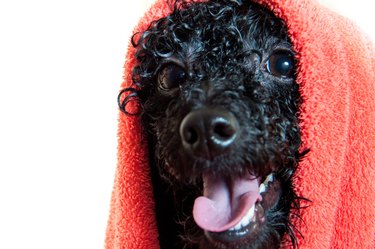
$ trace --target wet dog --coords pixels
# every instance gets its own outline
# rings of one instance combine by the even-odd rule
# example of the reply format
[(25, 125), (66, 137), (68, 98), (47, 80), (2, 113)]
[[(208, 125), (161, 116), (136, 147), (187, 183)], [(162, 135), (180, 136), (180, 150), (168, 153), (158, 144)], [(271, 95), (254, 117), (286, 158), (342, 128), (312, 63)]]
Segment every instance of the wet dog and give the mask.
[[(149, 144), (157, 217), (161, 248), (239, 249), (262, 248), (279, 248), (283, 242), (297, 246), (295, 230), (292, 224), (300, 209), (299, 200), (294, 190), (293, 177), (303, 153), (299, 153), (301, 138), (298, 122), (298, 113), (301, 100), (296, 82), (296, 60), (285, 23), (264, 7), (250, 1), (213, 0), (202, 2), (188, 2), (178, 1), (173, 4), (173, 11), (169, 16), (153, 22), (147, 30), (132, 37), (136, 51), (137, 64), (133, 70), (133, 87), (124, 89), (119, 96), (119, 105), (126, 115), (140, 115)], [(141, 107), (141, 113), (129, 113), (126, 108), (127, 104), (136, 99)]]

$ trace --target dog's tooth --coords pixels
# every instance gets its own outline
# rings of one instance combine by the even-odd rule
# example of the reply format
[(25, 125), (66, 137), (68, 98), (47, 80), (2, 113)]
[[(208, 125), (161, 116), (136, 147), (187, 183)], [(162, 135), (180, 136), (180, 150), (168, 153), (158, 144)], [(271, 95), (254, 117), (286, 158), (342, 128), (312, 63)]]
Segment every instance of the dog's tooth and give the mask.
[(229, 231), (233, 231), (240, 230), (242, 227), (242, 225), (240, 221), (237, 225), (229, 229)]
[(234, 228), (234, 230), (240, 230), (242, 227), (241, 223), (237, 224)]
[(254, 215), (255, 207), (253, 206), (244, 217), (241, 221), (240, 223), (242, 227), (243, 227), (247, 226), (250, 222), (251, 219)]
[(274, 176), (275, 175), (271, 174), (269, 176), (269, 181), (272, 182), (274, 181)]
[(255, 211), (255, 204), (254, 207), (253, 205), (251, 209), (250, 209), (245, 217), (247, 219), (245, 219), (247, 223), (246, 225), (249, 224), (249, 223), (251, 219), (254, 215)]
[(274, 175), (273, 174), (269, 174), (266, 178), (266, 180), (262, 183), (266, 185), (270, 182), (273, 182), (274, 180)]
[(267, 184), (269, 182), (273, 182), (274, 178), (273, 174), (271, 174), (267, 176), (266, 180)]
[(264, 183), (262, 183), (259, 188), (259, 192), (262, 193), (266, 191), (266, 187)]
[(239, 225), (242, 227), (240, 228), (244, 227), (249, 224), (249, 221), (246, 216), (244, 219), (243, 218)]
[(253, 206), (248, 212), (241, 220), (237, 225), (229, 229), (229, 231), (232, 231), (239, 230), (248, 225), (253, 217), (255, 212), (255, 206)]

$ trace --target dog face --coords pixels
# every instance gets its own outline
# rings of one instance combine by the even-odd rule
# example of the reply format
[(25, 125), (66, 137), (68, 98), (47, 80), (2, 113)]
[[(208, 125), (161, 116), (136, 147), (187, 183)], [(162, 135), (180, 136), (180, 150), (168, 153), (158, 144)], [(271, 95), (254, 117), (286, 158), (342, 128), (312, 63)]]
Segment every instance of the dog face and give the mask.
[[(283, 235), (287, 233), (294, 245), (295, 238), (291, 225), (291, 209), (300, 207), (293, 189), (292, 177), (299, 161), (300, 132), (298, 124), (298, 111), (300, 99), (295, 78), (296, 63), (291, 43), (284, 23), (263, 7), (249, 1), (242, 3), (231, 1), (209, 1), (198, 3), (177, 2), (171, 15), (156, 21), (143, 33), (135, 36), (136, 57), (139, 63), (133, 70), (133, 81), (137, 88), (125, 89), (122, 93), (131, 92), (120, 105), (126, 113), (126, 104), (134, 97), (138, 98), (142, 107), (141, 116), (145, 130), (149, 136), (151, 155), (155, 157), (155, 163), (163, 179), (155, 180), (157, 209), (162, 248), (164, 243), (172, 248), (177, 246), (165, 241), (179, 241), (170, 237), (172, 233), (189, 239), (179, 244), (206, 248), (225, 249), (278, 248), (283, 240)], [(176, 229), (163, 224), (172, 224), (183, 215), (187, 216), (187, 222)], [(160, 188), (165, 179), (172, 183), (172, 187)], [(172, 209), (165, 208), (172, 199)], [(174, 192), (178, 185), (180, 197)], [(170, 190), (172, 198), (165, 198)], [(177, 210), (173, 215), (167, 210)]]

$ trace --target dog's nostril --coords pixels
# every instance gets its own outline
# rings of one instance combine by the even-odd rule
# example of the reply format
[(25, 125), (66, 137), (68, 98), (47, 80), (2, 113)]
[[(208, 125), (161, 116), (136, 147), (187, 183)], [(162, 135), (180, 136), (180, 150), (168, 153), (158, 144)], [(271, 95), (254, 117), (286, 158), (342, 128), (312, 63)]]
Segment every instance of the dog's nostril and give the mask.
[(220, 137), (218, 138), (226, 139), (230, 139), (236, 132), (234, 125), (232, 125), (226, 121), (222, 120), (220, 120), (215, 123), (214, 124), (213, 131), (214, 135)]
[(198, 141), (198, 134), (194, 128), (190, 127), (191, 128), (186, 129), (186, 131), (184, 135), (184, 139), (187, 143), (192, 144), (193, 144)]
[(192, 112), (185, 117), (180, 125), (180, 134), (182, 141), (184, 145), (185, 146), (189, 148), (199, 146), (199, 144), (203, 142), (204, 141), (200, 141), (203, 139), (205, 130), (204, 123), (201, 116), (199, 112), (198, 113)]

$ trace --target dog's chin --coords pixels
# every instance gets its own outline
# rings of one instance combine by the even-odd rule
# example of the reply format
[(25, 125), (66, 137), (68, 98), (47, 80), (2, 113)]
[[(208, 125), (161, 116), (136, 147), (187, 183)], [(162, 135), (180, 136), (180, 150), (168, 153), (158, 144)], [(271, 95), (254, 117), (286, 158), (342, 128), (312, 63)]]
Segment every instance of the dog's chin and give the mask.
[(206, 239), (206, 243), (210, 244), (207, 248), (235, 249), (250, 248), (254, 248), (267, 226), (267, 214), (276, 206), (280, 199), (282, 193), (280, 180), (277, 178), (276, 173), (271, 173), (264, 177), (255, 177), (249, 173), (246, 175), (229, 179), (215, 175), (203, 174), (203, 196), (196, 198), (193, 210), (193, 215), (195, 222), (204, 232)]

